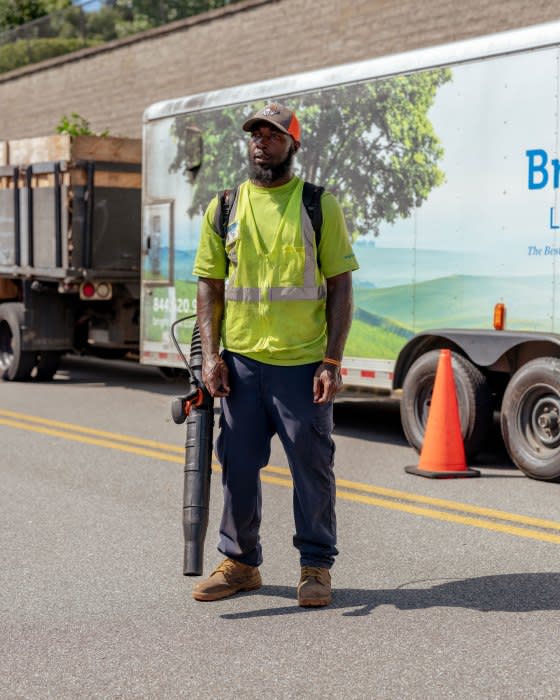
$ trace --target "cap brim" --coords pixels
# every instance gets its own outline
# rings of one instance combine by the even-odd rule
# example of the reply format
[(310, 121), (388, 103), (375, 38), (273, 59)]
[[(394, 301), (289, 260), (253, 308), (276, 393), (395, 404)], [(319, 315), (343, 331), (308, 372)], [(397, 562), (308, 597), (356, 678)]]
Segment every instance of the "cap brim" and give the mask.
[(281, 125), (271, 119), (267, 119), (266, 117), (252, 117), (246, 121), (243, 125), (242, 129), (248, 132), (252, 130), (253, 126), (260, 122), (264, 122), (269, 124), (273, 126), (280, 131), (293, 138), (292, 134), (286, 129)]

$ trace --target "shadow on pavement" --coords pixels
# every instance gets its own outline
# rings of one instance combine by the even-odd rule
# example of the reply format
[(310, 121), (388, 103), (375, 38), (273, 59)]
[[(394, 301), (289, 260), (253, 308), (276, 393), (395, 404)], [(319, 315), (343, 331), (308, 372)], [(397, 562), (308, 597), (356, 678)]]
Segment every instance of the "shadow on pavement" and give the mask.
[[(186, 375), (166, 379), (157, 368), (123, 360), (102, 360), (98, 358), (67, 355), (62, 358), (60, 369), (55, 376), (54, 384), (126, 387), (151, 393), (172, 397), (185, 394), (189, 388)], [(334, 406), (335, 436), (339, 435), (374, 442), (379, 442), (399, 446), (408, 446), (400, 422), (399, 399), (391, 397), (376, 397), (364, 395), (358, 398), (342, 394)], [(504, 447), (497, 418), (496, 418), (485, 448), (476, 458), (470, 461), (469, 466), (490, 466), (494, 469), (513, 470), (514, 468)], [(215, 402), (215, 413), (220, 414), (219, 401)]]
[(257, 592), (245, 595), (287, 598), (291, 601), (289, 606), (275, 607), (245, 612), (221, 614), (222, 619), (234, 620), (327, 610), (342, 610), (344, 616), (363, 616), (369, 614), (381, 605), (391, 605), (400, 610), (413, 610), (437, 607), (464, 608), (485, 612), (509, 612), (513, 613), (560, 610), (560, 573), (521, 573), (486, 576), (466, 579), (446, 580), (442, 583), (434, 583), (434, 580), (413, 581), (393, 589), (369, 590), (334, 588), (332, 604), (326, 608), (318, 609), (301, 608), (297, 606), (295, 588), (282, 586), (264, 586)]
[(356, 438), (377, 441), (381, 438), (390, 444), (406, 446), (408, 444), (404, 436), (401, 425), (398, 399), (386, 397), (374, 398), (365, 397), (360, 399), (349, 400), (342, 397), (334, 403), (334, 412), (335, 434)]
[(141, 365), (137, 362), (126, 360), (105, 360), (87, 356), (67, 355), (62, 358), (60, 367), (53, 380), (54, 384), (61, 383), (68, 385), (85, 385), (89, 384), (99, 386), (128, 387), (158, 394), (173, 396), (182, 394), (186, 392), (188, 385), (186, 374), (168, 378), (164, 377), (158, 368), (150, 366)]
[[(334, 417), (335, 427), (334, 434), (374, 442), (382, 442), (398, 446), (409, 446), (401, 427), (399, 399), (390, 397), (348, 399), (343, 396), (334, 404)], [(489, 466), (493, 469), (503, 471), (509, 470), (517, 478), (520, 474), (512, 462), (506, 450), (501, 433), (498, 414), (496, 413), (483, 448), (477, 455), (468, 460), (469, 466), (481, 467)], [(499, 478), (504, 474), (485, 475)]]

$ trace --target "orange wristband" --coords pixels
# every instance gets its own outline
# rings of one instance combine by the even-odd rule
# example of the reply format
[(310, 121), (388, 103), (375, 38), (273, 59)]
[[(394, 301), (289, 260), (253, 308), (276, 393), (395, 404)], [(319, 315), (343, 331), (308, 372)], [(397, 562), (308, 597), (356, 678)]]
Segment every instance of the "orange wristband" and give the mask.
[(342, 363), (340, 361), (330, 358), (326, 357), (323, 359), (323, 363), (328, 364), (330, 364), (340, 368)]

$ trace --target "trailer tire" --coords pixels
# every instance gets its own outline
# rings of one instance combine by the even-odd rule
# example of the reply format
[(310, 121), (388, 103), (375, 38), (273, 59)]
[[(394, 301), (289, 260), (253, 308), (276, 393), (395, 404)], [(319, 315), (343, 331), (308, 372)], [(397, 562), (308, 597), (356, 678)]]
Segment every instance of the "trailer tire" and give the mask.
[(514, 464), (527, 476), (535, 479), (551, 481), (560, 479), (560, 359), (552, 357), (541, 357), (528, 362), (518, 369), (509, 382), (503, 397), (501, 415), (501, 430), (505, 446)]
[(13, 381), (25, 381), (29, 379), (35, 363), (35, 353), (27, 351), (22, 351), (21, 327), (24, 316), (24, 304), (13, 302), (0, 304), (0, 375), (4, 380)]
[[(464, 357), (452, 352), (451, 356), (465, 453), (467, 457), (472, 457), (482, 448), (492, 422), (493, 414), (492, 397), (488, 382), (480, 370)], [(403, 393), (400, 406), (402, 428), (408, 441), (419, 453), (422, 448), (435, 377), (440, 355), (440, 350), (432, 350), (420, 356), (412, 365), (405, 378), (403, 385)]]
[(39, 381), (48, 381), (52, 380), (58, 369), (60, 363), (61, 353), (53, 351), (48, 351), (39, 353), (37, 364), (36, 363), (34, 378)]

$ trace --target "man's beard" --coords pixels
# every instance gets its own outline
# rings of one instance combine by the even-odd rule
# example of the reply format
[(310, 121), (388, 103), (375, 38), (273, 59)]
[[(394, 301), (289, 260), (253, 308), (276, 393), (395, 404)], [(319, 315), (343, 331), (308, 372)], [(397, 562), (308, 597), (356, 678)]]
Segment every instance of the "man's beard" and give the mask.
[(254, 181), (266, 185), (270, 185), (277, 181), (282, 179), (291, 174), (295, 152), (291, 147), (288, 155), (282, 162), (275, 165), (260, 165), (255, 163), (249, 153), (249, 162), (248, 166), (249, 172), (249, 178)]

